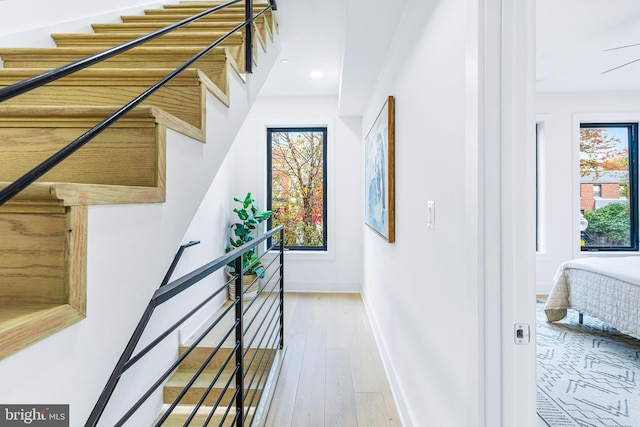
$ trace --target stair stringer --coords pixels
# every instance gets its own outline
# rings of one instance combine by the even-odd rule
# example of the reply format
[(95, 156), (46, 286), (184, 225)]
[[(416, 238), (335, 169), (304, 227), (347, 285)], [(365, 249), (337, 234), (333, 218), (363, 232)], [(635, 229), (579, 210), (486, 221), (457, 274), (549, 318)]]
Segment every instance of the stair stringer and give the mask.
[[(247, 77), (239, 75), (229, 66), (229, 90), (230, 108), (226, 107), (211, 94), (206, 95), (207, 120), (205, 145), (169, 129), (167, 136), (166, 202), (161, 204), (105, 205), (88, 207), (87, 287), (87, 318), (62, 331), (0, 361), (0, 376), (9, 387), (0, 387), (0, 401), (7, 403), (44, 402), (69, 404), (74, 426), (83, 423), (87, 418), (150, 298), (162, 279), (189, 225), (246, 117), (279, 53), (278, 38), (267, 44), (267, 53), (258, 48), (254, 73)], [(153, 401), (141, 408), (132, 426), (143, 420), (153, 420), (158, 409)], [(131, 382), (142, 387), (149, 384), (144, 377)], [(117, 395), (111, 407), (119, 407)], [(109, 425), (109, 414), (107, 410), (104, 422)]]

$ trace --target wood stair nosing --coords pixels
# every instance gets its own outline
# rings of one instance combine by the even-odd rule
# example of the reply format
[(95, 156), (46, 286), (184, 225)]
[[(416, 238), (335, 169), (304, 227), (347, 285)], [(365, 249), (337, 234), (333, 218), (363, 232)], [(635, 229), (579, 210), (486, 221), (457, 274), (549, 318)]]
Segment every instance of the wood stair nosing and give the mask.
[[(41, 182), (64, 182), (105, 185), (151, 187), (160, 189), (164, 195), (165, 181), (165, 152), (166, 128), (189, 134), (191, 126), (157, 108), (147, 106), (136, 108), (56, 167), (41, 177)], [(3, 141), (3, 155), (0, 159), (0, 181), (13, 181), (23, 174), (28, 168), (36, 165), (115, 111), (116, 107), (0, 106), (0, 137)]]
[[(207, 395), (204, 400), (204, 405), (213, 405), (222, 394), (222, 401), (227, 401), (231, 399), (235, 392), (235, 381), (230, 373), (223, 373), (207, 393), (207, 391), (215, 375), (214, 373), (202, 373), (193, 384), (180, 399), (179, 404), (197, 404), (206, 392)], [(173, 403), (182, 392), (193, 375), (193, 373), (176, 372), (166, 383), (163, 388), (163, 403)], [(253, 399), (255, 404), (257, 404), (257, 400), (262, 389), (263, 383), (256, 384), (251, 389), (245, 390), (249, 402), (257, 392), (259, 394)], [(224, 388), (227, 382), (231, 378), (228, 389)]]
[[(124, 105), (142, 93), (149, 87), (173, 71), (172, 70), (154, 69), (143, 70), (133, 69), (102, 69), (86, 69), (6, 101), (3, 105), (101, 106), (111, 106)], [(188, 69), (148, 98), (140, 105), (151, 105), (163, 110), (199, 130), (195, 135), (199, 141), (204, 142), (206, 93), (210, 92), (226, 105), (229, 105), (228, 96), (198, 69)], [(42, 69), (0, 69), (0, 89), (47, 71)]]
[[(211, 7), (205, 6), (195, 6), (188, 7), (161, 9), (145, 10), (145, 15), (141, 16), (156, 17), (178, 17), (177, 21), (203, 12)], [(199, 19), (198, 21), (209, 20), (221, 20), (225, 18), (243, 21), (245, 18), (244, 12), (237, 11), (242, 9), (234, 9), (232, 10), (225, 10), (219, 11)], [(263, 14), (268, 27), (277, 28), (277, 22), (271, 9)], [(259, 12), (265, 7), (263, 5), (254, 7), (254, 14)], [(123, 22), (132, 21), (130, 16), (121, 16)], [(135, 20), (141, 18), (132, 18)]]
[[(90, 69), (103, 68), (150, 69), (174, 69), (201, 52), (202, 48), (186, 46), (188, 47), (138, 47), (94, 65)], [(81, 48), (0, 48), (0, 58), (4, 63), (4, 68), (56, 68), (104, 51), (104, 47), (83, 47)], [(225, 93), (228, 93), (228, 84), (227, 69), (230, 65), (238, 74), (244, 73), (244, 54), (239, 64), (226, 48), (218, 47), (213, 49), (195, 62), (189, 67), (199, 69)]]
[[(235, 380), (232, 379), (228, 389), (224, 389), (225, 384), (229, 380), (229, 376), (222, 375), (218, 380), (214, 386), (207, 392), (210, 385), (211, 377), (208, 382), (207, 379), (197, 380), (195, 384), (191, 386), (178, 402), (181, 405), (196, 404), (201, 400), (205, 393), (207, 394), (204, 399), (203, 404), (210, 406), (215, 404), (222, 395), (221, 402), (227, 402), (232, 399), (235, 392)], [(173, 403), (181, 393), (191, 377), (190, 376), (182, 381), (174, 379), (169, 380), (163, 389), (163, 403)], [(247, 404), (251, 402), (252, 406), (257, 406), (262, 392), (263, 382), (245, 391), (245, 400)]]
[[(145, 11), (145, 16), (161, 16), (175, 14), (190, 14), (191, 16), (216, 6), (220, 4), (208, 2), (199, 2), (183, 2), (175, 4), (168, 4), (163, 6), (163, 9), (157, 9), (148, 13)], [(216, 12), (208, 16), (238, 16), (239, 14), (241, 20), (244, 20), (245, 14), (245, 5), (233, 5), (220, 11)], [(275, 22), (273, 10), (269, 9), (261, 16), (265, 16), (268, 24), (273, 26)], [(260, 12), (269, 5), (266, 3), (254, 3), (253, 8), (254, 14)]]
[[(162, 427), (184, 427), (187, 420), (194, 408), (194, 405), (177, 405), (163, 423)], [(224, 417), (223, 427), (232, 427), (236, 425), (232, 423), (236, 413), (235, 407), (231, 406), (225, 418), (228, 402), (223, 407), (222, 403), (219, 408), (212, 415), (208, 425), (213, 426), (219, 426)], [(204, 424), (213, 408), (208, 406), (201, 406), (196, 412), (195, 416), (189, 424), (191, 426), (200, 426)], [(247, 414), (245, 425), (250, 425), (252, 419), (255, 414), (255, 408), (245, 408), (245, 414)], [(157, 424), (163, 414), (169, 409), (169, 405), (165, 404), (161, 410), (160, 414), (154, 422), (153, 425)]]
[[(123, 23), (157, 22), (165, 22), (163, 21), (175, 22), (179, 21), (194, 15), (195, 14), (184, 13), (177, 11), (175, 13), (158, 15), (157, 14), (147, 15), (123, 15), (119, 17)], [(241, 22), (245, 20), (244, 13), (238, 13), (219, 15), (215, 13), (201, 18), (194, 22), (199, 22), (203, 23), (207, 22), (221, 22), (234, 21)]]
[[(167, 4), (163, 5), (163, 9), (205, 8), (206, 9), (212, 8), (223, 4), (223, 2), (215, 1), (204, 1), (199, 0), (195, 1), (180, 1), (179, 3), (175, 3)], [(269, 5), (269, 3), (262, 1), (253, 1), (253, 8), (256, 9), (261, 10)], [(246, 6), (242, 3), (237, 3), (224, 8), (227, 10), (232, 10), (237, 9), (244, 10)]]
[[(92, 24), (93, 31), (98, 34), (125, 33), (149, 33), (166, 27), (178, 21), (164, 20), (158, 20), (154, 21), (133, 23), (99, 24)], [(232, 21), (204, 22), (196, 21), (186, 26), (173, 30), (178, 33), (199, 32), (207, 34), (223, 32), (227, 32), (235, 28), (241, 21)], [(268, 35), (272, 39), (272, 35), (264, 17), (261, 17), (254, 21), (254, 27), (256, 32), (260, 34), (265, 41)]]
[[(179, 3), (175, 4), (165, 4), (163, 8), (153, 9), (145, 9), (143, 14), (150, 15), (160, 15), (178, 13), (187, 13), (193, 15), (207, 10), (219, 5), (210, 3), (203, 2), (197, 4), (193, 3), (188, 5)], [(245, 11), (245, 7), (244, 4), (235, 4), (216, 11), (213, 14), (223, 15), (228, 14), (240, 14), (244, 15)], [(253, 4), (253, 10), (254, 14), (259, 12), (269, 5), (266, 4)]]
[[(51, 34), (58, 47), (67, 48), (80, 48), (84, 47), (101, 48), (109, 48), (120, 45), (139, 37), (146, 35), (147, 33), (142, 32), (140, 33), (112, 33), (108, 34), (104, 33), (68, 34)], [(148, 48), (157, 47), (174, 47), (179, 48), (188, 46), (202, 49), (212, 44), (218, 37), (196, 32), (174, 34), (170, 33), (148, 42), (144, 46)], [(222, 42), (219, 46), (227, 49), (231, 54), (238, 64), (244, 64), (244, 47), (245, 45), (243, 32), (237, 32)], [(221, 37), (224, 33), (219, 34)]]

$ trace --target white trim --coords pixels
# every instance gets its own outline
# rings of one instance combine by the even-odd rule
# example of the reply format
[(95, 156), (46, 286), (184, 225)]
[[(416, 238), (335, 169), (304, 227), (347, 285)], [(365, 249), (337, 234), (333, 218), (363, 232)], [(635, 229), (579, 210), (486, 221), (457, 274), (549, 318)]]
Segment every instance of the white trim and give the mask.
[[(479, 8), (484, 14), (480, 19), (479, 138), (479, 159), (481, 184), (479, 190), (479, 272), (482, 276), (480, 302), (480, 346), (484, 359), (484, 417), (477, 425), (485, 427), (504, 426), (533, 427), (535, 423), (535, 227), (535, 145), (534, 141), (535, 109), (535, 1), (480, 0)], [(513, 326), (516, 322), (529, 324), (533, 332), (530, 345), (515, 345), (513, 335)]]
[[(502, 35), (502, 70), (501, 89), (502, 95), (501, 118), (501, 224), (502, 350), (502, 424), (506, 426), (534, 426), (536, 422), (536, 391), (535, 302), (536, 289), (535, 280), (535, 130), (535, 0), (514, 2), (504, 0), (503, 4)], [(514, 341), (514, 323), (528, 323), (532, 332), (530, 345), (517, 345)]]
[[(325, 293), (360, 293), (362, 288), (361, 283), (357, 282), (325, 282), (303, 281), (288, 281), (285, 276), (284, 282), (285, 292), (302, 292)], [(286, 262), (285, 260), (285, 273), (286, 271)]]
[(536, 158), (538, 162), (535, 169), (537, 188), (537, 198), (538, 204), (536, 207), (538, 248), (536, 252), (536, 260), (544, 260), (548, 258), (547, 249), (547, 222), (548, 214), (546, 201), (548, 196), (547, 189), (547, 161), (546, 157), (547, 147), (547, 140), (546, 136), (551, 134), (552, 122), (552, 115), (548, 114), (536, 114), (536, 136), (538, 136), (538, 124), (540, 131), (540, 136), (536, 138)]
[(387, 380), (388, 380), (391, 391), (400, 419), (400, 424), (404, 427), (412, 427), (417, 424), (414, 422), (415, 418), (409, 407), (405, 404), (409, 399), (397, 380), (398, 376), (394, 369), (394, 365), (391, 360), (388, 349), (382, 336), (379, 332), (381, 329), (373, 311), (370, 307), (368, 300), (365, 293), (361, 293), (362, 300), (366, 311), (381, 359)]
[[(482, 238), (481, 231), (484, 220), (480, 206), (483, 202), (483, 191), (484, 185), (483, 168), (480, 162), (483, 141), (482, 131), (484, 124), (480, 115), (481, 109), (479, 100), (485, 95), (480, 81), (484, 79), (483, 66), (484, 57), (482, 52), (484, 24), (483, 9), (479, 0), (467, 0), (467, 26), (465, 63), (466, 97), (465, 126), (465, 160), (464, 168), (466, 172), (464, 193), (465, 211), (470, 214), (464, 216), (465, 220), (464, 227), (467, 238), (463, 247), (465, 253), (463, 258), (468, 260), (465, 273), (467, 283), (476, 283), (469, 288), (475, 290), (473, 295), (469, 295), (470, 301), (476, 301), (476, 307), (466, 307), (473, 310), (477, 321), (476, 334), (468, 334), (476, 339), (470, 345), (477, 357), (476, 365), (468, 371), (469, 385), (464, 396), (468, 417), (465, 424), (481, 427), (485, 427), (486, 409), (485, 351), (484, 308), (484, 290)], [(477, 260), (474, 264), (471, 260)]]

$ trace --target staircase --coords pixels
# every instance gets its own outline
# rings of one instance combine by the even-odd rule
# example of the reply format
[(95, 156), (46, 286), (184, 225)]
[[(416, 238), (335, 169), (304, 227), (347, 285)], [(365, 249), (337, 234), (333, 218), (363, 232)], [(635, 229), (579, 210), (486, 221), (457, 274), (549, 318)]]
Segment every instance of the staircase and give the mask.
[[(99, 227), (90, 223), (89, 210), (96, 205), (138, 205), (163, 203), (162, 216), (148, 218), (140, 228), (140, 235), (131, 236), (131, 246), (139, 245), (141, 235), (146, 237), (159, 259), (145, 263), (156, 266), (157, 276), (161, 277), (188, 225), (244, 118), (274, 58), (273, 53), (248, 90), (240, 87), (248, 78), (245, 74), (244, 33), (235, 33), (131, 112), (0, 208), (0, 358), (6, 357), (92, 315), (87, 309), (88, 256), (91, 251), (89, 230)], [(244, 20), (242, 3), (215, 13), (181, 29), (42, 87), (0, 103), (0, 190), (5, 187), (169, 73), (218, 37)], [(213, 7), (220, 3), (191, 1), (168, 5), (156, 10), (146, 10), (144, 16), (122, 16), (123, 24), (95, 24), (93, 34), (55, 34), (56, 48), (0, 48), (4, 68), (0, 69), (0, 89), (122, 43)], [(275, 16), (269, 10), (254, 22), (253, 62), (259, 65), (277, 30)], [(183, 363), (165, 389), (166, 400), (171, 397), (172, 386), (207, 349), (198, 350)], [(123, 269), (140, 261), (126, 256), (114, 255), (114, 263)], [(191, 405), (201, 391), (197, 385), (180, 403)], [(224, 130), (210, 126), (220, 122), (219, 116), (229, 121)], [(195, 142), (216, 145), (211, 148), (193, 149)], [(232, 109), (211, 119), (211, 114), (231, 105)], [(255, 2), (254, 11), (262, 10), (267, 4)], [(118, 230), (118, 226), (100, 223), (100, 227)], [(168, 231), (166, 222), (179, 217)], [(126, 217), (125, 212), (114, 212), (116, 217)], [(168, 162), (175, 174), (167, 175)], [(188, 143), (186, 154), (180, 149)], [(167, 233), (165, 240), (156, 236)]]
[[(221, 322), (189, 353), (163, 387), (163, 398), (164, 406), (162, 412), (171, 411), (161, 425), (168, 427), (181, 426), (192, 416), (189, 425), (200, 426), (210, 417), (210, 425), (232, 426), (235, 415), (234, 385), (235, 378), (234, 335), (225, 337), (223, 333), (233, 327), (234, 317), (229, 313), (223, 317)], [(257, 307), (270, 298), (262, 294), (245, 314), (247, 321), (255, 316), (257, 320), (249, 328), (247, 335), (257, 337), (245, 352), (244, 361), (244, 375), (247, 388), (244, 392), (245, 412), (245, 425), (259, 425), (265, 421), (267, 408), (261, 400), (263, 393), (272, 393), (277, 372), (269, 373), (273, 364), (278, 371), (284, 353), (277, 351), (278, 337), (270, 334), (271, 340), (260, 339), (260, 334), (271, 331), (257, 326), (269, 313), (257, 312)], [(179, 348), (179, 356), (185, 354), (193, 343), (192, 338)], [(229, 301), (211, 319), (216, 319), (230, 306)], [(210, 325), (206, 324), (193, 335), (198, 336)], [(196, 377), (192, 385), (188, 382)], [(176, 403), (175, 408), (171, 408), (172, 403)], [(212, 412), (212, 407), (219, 408)]]

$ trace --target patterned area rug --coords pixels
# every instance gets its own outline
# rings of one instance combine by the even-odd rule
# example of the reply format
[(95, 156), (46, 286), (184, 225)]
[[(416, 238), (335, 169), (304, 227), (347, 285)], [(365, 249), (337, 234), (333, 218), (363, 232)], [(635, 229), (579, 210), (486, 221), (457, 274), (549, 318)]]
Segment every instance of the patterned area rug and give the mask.
[(547, 323), (543, 310), (543, 303), (537, 303), (537, 412), (551, 427), (580, 426), (594, 426), (601, 427), (621, 426), (640, 427), (640, 341), (622, 334), (595, 318), (584, 315), (584, 325), (578, 325), (578, 312), (570, 309), (568, 316), (559, 322)]

